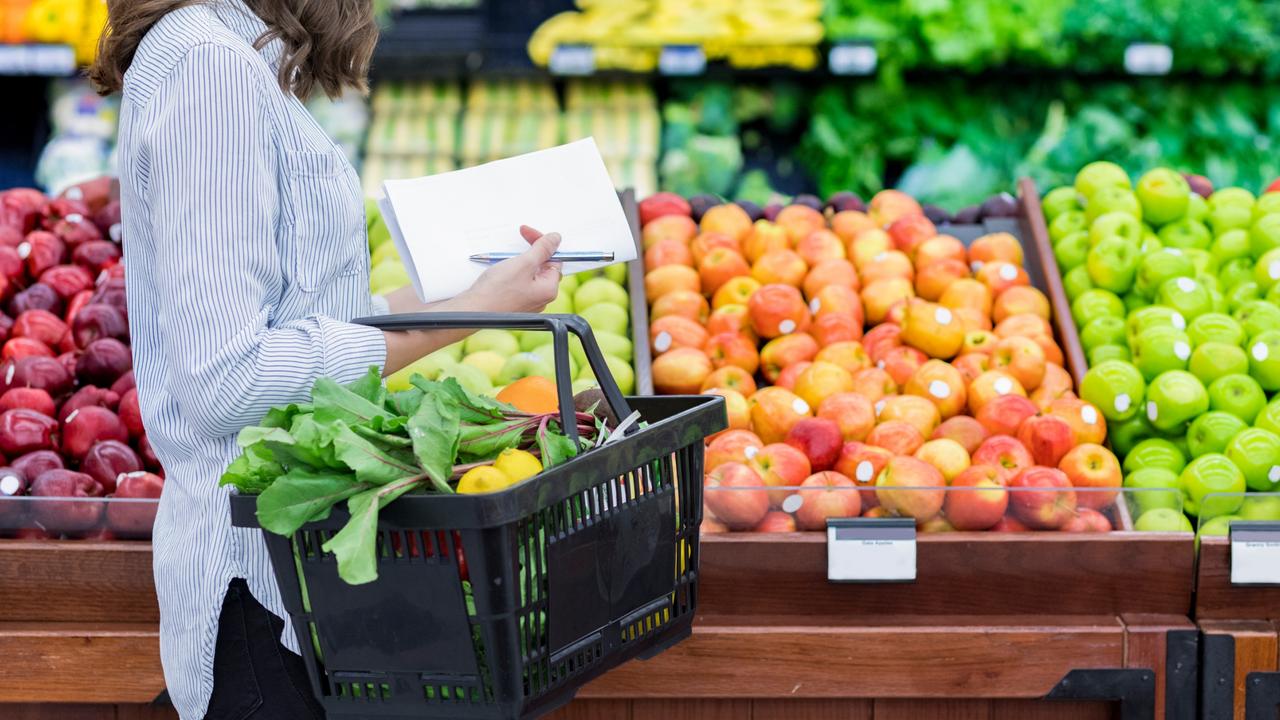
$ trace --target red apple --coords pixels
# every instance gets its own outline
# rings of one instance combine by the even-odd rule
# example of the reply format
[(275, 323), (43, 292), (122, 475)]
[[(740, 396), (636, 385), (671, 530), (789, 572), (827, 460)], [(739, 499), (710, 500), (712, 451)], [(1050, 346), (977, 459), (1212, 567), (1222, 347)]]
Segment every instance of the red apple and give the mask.
[(988, 436), (987, 430), (975, 418), (965, 415), (958, 415), (942, 422), (932, 433), (932, 439), (949, 439), (958, 442), (971, 456)]
[(918, 521), (927, 520), (938, 514), (943, 505), (945, 494), (945, 481), (941, 473), (929, 464), (908, 456), (897, 456), (889, 461), (876, 479), (876, 494), (881, 505), (900, 515), (913, 517)]
[(769, 498), (763, 489), (764, 483), (756, 472), (743, 463), (731, 462), (720, 465), (704, 477), (704, 496), (706, 508), (730, 530), (748, 530), (759, 524), (769, 510)]
[(1060, 461), (1075, 444), (1074, 431), (1066, 421), (1056, 416), (1048, 415), (1039, 415), (1028, 418), (1019, 429), (1016, 437), (1030, 452), (1036, 464), (1051, 467), (1058, 467)]
[(1122, 473), (1120, 464), (1114, 454), (1106, 448), (1098, 444), (1086, 443), (1077, 446), (1066, 453), (1057, 467), (1065, 474), (1071, 485), (1081, 490), (1078, 494), (1078, 503), (1080, 507), (1096, 510), (1102, 510), (1114, 503), (1122, 482)]
[(771, 511), (765, 517), (753, 530), (754, 532), (765, 533), (783, 533), (796, 532), (797, 528), (794, 518), (790, 514), (779, 511)]
[(973, 454), (971, 459), (972, 465), (992, 465), (1003, 471), (1006, 481), (1024, 469), (1034, 465), (1034, 460), (1030, 453), (1016, 438), (1006, 435), (998, 435), (987, 438)]
[(1001, 395), (984, 404), (977, 412), (975, 417), (991, 435), (1007, 435), (1016, 436), (1021, 426), (1025, 420), (1037, 414), (1038, 409), (1032, 401), (1025, 397), (1017, 395)]
[(152, 473), (138, 471), (119, 475), (114, 498), (122, 500), (132, 500), (136, 502), (113, 502), (108, 504), (106, 514), (107, 524), (110, 530), (120, 537), (135, 538), (149, 538), (158, 507), (156, 502), (140, 502), (144, 500), (155, 500), (161, 497), (164, 482), (162, 478)]
[(1005, 488), (1002, 471), (994, 466), (984, 465), (972, 465), (952, 481), (944, 503), (945, 516), (957, 530), (967, 531), (988, 530), (1004, 518), (1008, 507), (1009, 493)]
[(818, 472), (826, 471), (833, 467), (843, 446), (843, 441), (839, 426), (832, 420), (820, 418), (803, 418), (789, 430), (785, 443), (803, 452), (809, 460), (812, 470)]
[(877, 506), (879, 502), (873, 489), (876, 479), (887, 463), (893, 458), (893, 454), (887, 450), (859, 442), (848, 442), (844, 446), (835, 467), (836, 471), (854, 480), (857, 485), (865, 489), (861, 490), (863, 508), (869, 508)]
[(812, 475), (802, 482), (799, 497), (801, 504), (794, 514), (799, 528), (805, 530), (825, 530), (828, 518), (856, 517), (861, 511), (860, 493), (856, 489), (855, 483), (847, 477), (837, 472), (826, 471)]
[(1055, 468), (1033, 466), (1020, 471), (1009, 484), (1011, 491), (1010, 503), (1019, 519), (1032, 528), (1049, 530), (1061, 527), (1075, 515), (1078, 503), (1077, 495), (1066, 474)]
[(1011, 515), (1007, 515), (988, 530), (991, 532), (1029, 532), (1030, 528), (1019, 520)]
[(758, 451), (764, 447), (764, 443), (752, 432), (744, 430), (729, 430), (721, 433), (709, 444), (705, 452), (704, 465), (705, 471), (710, 472), (720, 465), (730, 462), (747, 463)]
[[(764, 447), (748, 462), (749, 466), (758, 474), (766, 487), (796, 487), (811, 474), (810, 463), (804, 453), (785, 443), (774, 443)], [(777, 491), (769, 493), (773, 507), (780, 507), (783, 501), (790, 493), (786, 491)]]
[(1109, 532), (1113, 530), (1110, 520), (1103, 514), (1095, 510), (1087, 508), (1077, 508), (1077, 514), (1061, 527), (1058, 531), (1065, 532)]

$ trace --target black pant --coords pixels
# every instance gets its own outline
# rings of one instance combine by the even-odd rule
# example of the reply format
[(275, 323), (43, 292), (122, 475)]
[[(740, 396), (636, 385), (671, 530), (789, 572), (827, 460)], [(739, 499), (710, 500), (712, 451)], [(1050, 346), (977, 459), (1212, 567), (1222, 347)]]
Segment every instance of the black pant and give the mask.
[(325, 714), (313, 694), (302, 659), (277, 641), (285, 622), (266, 609), (251, 595), (245, 581), (237, 578), (230, 583), (221, 612), (215, 653), (213, 692), (205, 720), (324, 720)]

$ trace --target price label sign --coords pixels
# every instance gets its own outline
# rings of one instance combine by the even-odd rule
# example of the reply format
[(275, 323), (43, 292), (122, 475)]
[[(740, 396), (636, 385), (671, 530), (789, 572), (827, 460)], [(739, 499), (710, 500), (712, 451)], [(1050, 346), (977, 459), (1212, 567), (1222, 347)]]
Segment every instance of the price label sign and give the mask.
[(700, 75), (705, 72), (707, 62), (705, 53), (702, 47), (697, 45), (669, 45), (663, 47), (659, 56), (658, 67), (661, 74), (668, 76), (691, 76)]
[(1256, 586), (1280, 586), (1280, 522), (1235, 521), (1229, 525), (1231, 556), (1231, 583), (1235, 585)]
[(73, 74), (77, 69), (74, 48), (66, 45), (0, 45), (0, 75), (25, 75), (64, 76)]
[(869, 75), (875, 72), (878, 62), (878, 54), (876, 48), (868, 43), (844, 43), (835, 45), (830, 49), (828, 57), (828, 68), (833, 75), (848, 76), (862, 76)]
[(552, 74), (564, 76), (589, 76), (595, 72), (594, 47), (584, 44), (568, 44), (557, 46), (553, 52), (549, 61), (549, 69)]
[(828, 558), (828, 581), (839, 583), (874, 583), (913, 582), (916, 578), (917, 543), (915, 522), (910, 518), (849, 518), (828, 520), (827, 538)]
[(1156, 43), (1135, 43), (1127, 46), (1124, 56), (1124, 65), (1126, 72), (1135, 75), (1159, 76), (1168, 74), (1172, 68), (1173, 56), (1173, 51), (1168, 45)]

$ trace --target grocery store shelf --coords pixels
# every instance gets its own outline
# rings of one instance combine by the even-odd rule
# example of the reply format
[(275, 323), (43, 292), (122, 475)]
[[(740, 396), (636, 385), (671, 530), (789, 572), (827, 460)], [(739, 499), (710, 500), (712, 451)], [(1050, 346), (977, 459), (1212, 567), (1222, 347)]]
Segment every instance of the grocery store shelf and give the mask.
[(62, 77), (75, 75), (77, 68), (75, 49), (71, 45), (51, 44), (0, 44), (0, 76), (41, 76)]
[(0, 688), (0, 703), (76, 702), (81, 703), (144, 703), (153, 701), (165, 688), (159, 655), (159, 630), (156, 624), (97, 623), (93, 624), (25, 623), (0, 622), (0, 655), (5, 658), (6, 681)]

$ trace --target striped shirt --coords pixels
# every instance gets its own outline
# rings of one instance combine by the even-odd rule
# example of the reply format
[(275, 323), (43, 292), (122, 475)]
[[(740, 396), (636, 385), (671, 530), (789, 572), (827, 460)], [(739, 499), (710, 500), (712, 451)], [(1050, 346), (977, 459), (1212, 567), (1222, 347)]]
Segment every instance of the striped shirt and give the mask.
[[(258, 51), (252, 44), (267, 28), (240, 0), (211, 0), (170, 12), (144, 37), (125, 79), (120, 122), (120, 173), (130, 330), (143, 420), (168, 475), (154, 531), (154, 573), (161, 613), (161, 651), (168, 690), (183, 720), (203, 718), (212, 689), (212, 666), (219, 613), (228, 582), (240, 576), (266, 608), (287, 620), (260, 533), (230, 527), (227, 489), (217, 487), (220, 474), (237, 455), (236, 433), (260, 421), (270, 407), (305, 400), (315, 378), (325, 375), (347, 383), (385, 362), (386, 346), (381, 332), (345, 321), (386, 310), (385, 302), (370, 297), (363, 205), (355, 171), (298, 100), (280, 90), (276, 72), (281, 51), (278, 40)], [(296, 640), (286, 623), (284, 642), (296, 650)]]

